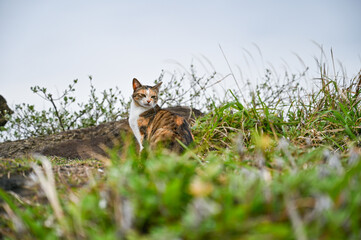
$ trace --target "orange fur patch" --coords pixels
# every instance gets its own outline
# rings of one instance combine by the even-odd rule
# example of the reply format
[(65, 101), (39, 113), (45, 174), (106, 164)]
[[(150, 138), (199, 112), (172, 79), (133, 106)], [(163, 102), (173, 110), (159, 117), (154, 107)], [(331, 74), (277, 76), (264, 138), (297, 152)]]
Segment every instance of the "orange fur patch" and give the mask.
[(139, 89), (141, 90), (137, 90), (136, 93), (143, 94), (147, 95), (145, 94), (147, 94), (147, 90), (145, 89)]
[(138, 126), (148, 126), (149, 120), (149, 119), (144, 118), (140, 117), (138, 120)]
[(176, 125), (178, 125), (179, 126), (183, 124), (183, 122), (184, 118), (180, 116), (176, 116), (175, 121)]

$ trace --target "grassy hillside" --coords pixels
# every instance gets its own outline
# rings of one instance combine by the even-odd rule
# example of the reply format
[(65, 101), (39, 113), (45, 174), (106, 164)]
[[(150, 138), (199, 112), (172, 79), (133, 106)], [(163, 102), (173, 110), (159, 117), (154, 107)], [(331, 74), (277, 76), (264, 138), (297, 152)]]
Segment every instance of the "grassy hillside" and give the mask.
[[(361, 235), (361, 165), (360, 138), (361, 108), (360, 103), (361, 74), (348, 81), (347, 85), (321, 74), (318, 88), (301, 94), (293, 78), (284, 85), (261, 86), (255, 90), (248, 101), (244, 102), (236, 91), (229, 91), (229, 98), (221, 103), (210, 103), (208, 114), (196, 121), (192, 128), (195, 138), (195, 146), (180, 157), (166, 152), (147, 152), (139, 156), (135, 151), (133, 144), (128, 145), (119, 153), (118, 149), (109, 149), (110, 157), (99, 161), (87, 161), (86, 182), (77, 180), (77, 176), (61, 173), (53, 169), (69, 164), (66, 160), (41, 157), (23, 162), (22, 167), (34, 170), (34, 187), (38, 186), (40, 197), (29, 200), (0, 190), (0, 196), (3, 200), (0, 221), (1, 234), (9, 238), (34, 239), (112, 239), (116, 238), (131, 239), (360, 239)], [(82, 161), (74, 161), (75, 166), (79, 166)]]

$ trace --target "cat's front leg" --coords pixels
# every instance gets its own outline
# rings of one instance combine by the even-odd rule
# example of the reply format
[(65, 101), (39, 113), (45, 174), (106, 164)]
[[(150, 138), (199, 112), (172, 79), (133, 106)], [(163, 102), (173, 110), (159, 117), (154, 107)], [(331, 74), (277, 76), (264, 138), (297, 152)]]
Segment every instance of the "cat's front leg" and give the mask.
[(132, 117), (130, 118), (129, 119), (129, 124), (132, 130), (135, 137), (136, 138), (139, 145), (139, 152), (141, 152), (144, 147), (143, 146), (142, 142), (142, 138), (138, 125), (137, 120), (139, 119), (133, 119)]

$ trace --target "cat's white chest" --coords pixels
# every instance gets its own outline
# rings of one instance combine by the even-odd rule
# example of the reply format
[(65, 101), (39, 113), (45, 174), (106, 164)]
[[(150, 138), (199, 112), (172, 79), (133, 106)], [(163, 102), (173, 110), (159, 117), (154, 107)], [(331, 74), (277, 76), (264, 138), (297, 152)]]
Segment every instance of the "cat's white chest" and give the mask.
[(138, 142), (140, 147), (140, 151), (142, 151), (143, 147), (141, 139), (141, 136), (138, 124), (139, 115), (143, 113), (143, 112), (147, 110), (141, 107), (136, 106), (132, 101), (130, 108), (129, 119), (129, 124)]

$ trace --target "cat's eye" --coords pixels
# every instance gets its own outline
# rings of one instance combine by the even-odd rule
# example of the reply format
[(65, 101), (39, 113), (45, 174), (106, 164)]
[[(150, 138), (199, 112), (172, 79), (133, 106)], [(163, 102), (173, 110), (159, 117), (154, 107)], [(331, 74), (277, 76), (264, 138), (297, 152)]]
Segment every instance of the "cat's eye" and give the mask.
[(156, 99), (158, 97), (154, 96), (151, 96), (152, 99)]
[(147, 96), (144, 94), (138, 94), (139, 97), (145, 98)]

